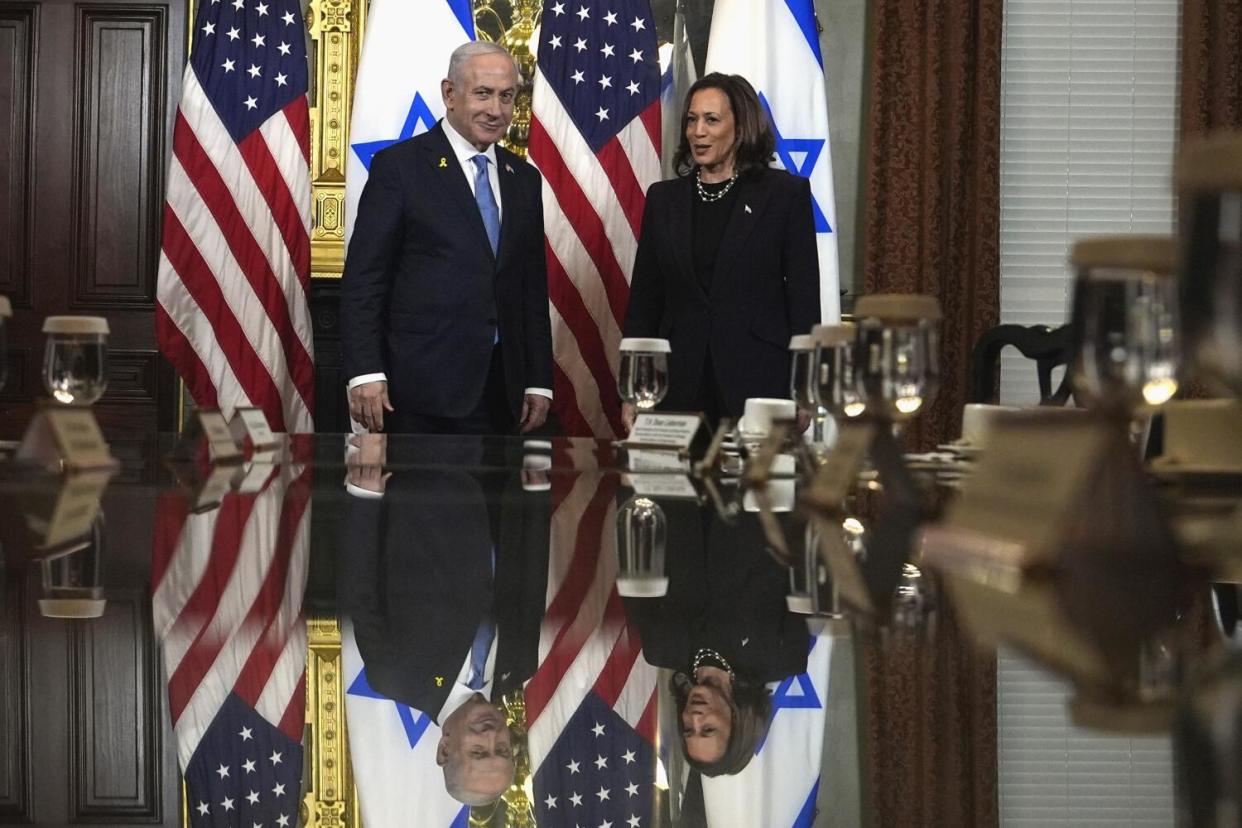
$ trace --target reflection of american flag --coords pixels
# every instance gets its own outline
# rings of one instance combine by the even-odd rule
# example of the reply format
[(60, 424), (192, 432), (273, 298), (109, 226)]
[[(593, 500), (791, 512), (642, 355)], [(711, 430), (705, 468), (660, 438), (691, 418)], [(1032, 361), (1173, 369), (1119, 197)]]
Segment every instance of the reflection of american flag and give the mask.
[[(568, 477), (554, 476), (548, 604), (541, 634), (539, 667), (526, 688), (529, 749), (534, 770), (535, 809), (540, 824), (649, 825), (653, 799), (657, 671), (643, 660), (638, 630), (627, 623), (623, 605), (615, 587), (617, 568), (615, 548), (615, 478), (590, 470)], [(588, 455), (572, 457), (577, 468), (594, 466), (594, 457)]]
[(620, 404), (616, 387), (616, 359), (647, 186), (660, 178), (660, 80), (655, 29), (648, 0), (546, 0), (543, 9), (528, 156), (544, 176), (544, 212), (554, 342), (556, 409), (569, 434), (610, 438), (621, 432)]
[(189, 514), (186, 498), (176, 493), (162, 496), (152, 564), (154, 624), (163, 648), (170, 714), (188, 790), (191, 825), (296, 825), (302, 766), (301, 738), (304, 720), (306, 631), (301, 611), (308, 559), (311, 471), (294, 468), (276, 469), (257, 494), (228, 494), (218, 508), (204, 514)]
[(175, 366), (199, 404), (208, 407), (260, 406), (276, 431), (312, 432), (314, 369), (312, 335), (306, 297), (310, 263), (310, 210), (308, 76), (303, 27), (298, 0), (216, 0), (199, 3), (194, 30), (194, 50), (184, 75), (182, 97), (174, 130), (157, 289), (157, 334), (161, 349)]

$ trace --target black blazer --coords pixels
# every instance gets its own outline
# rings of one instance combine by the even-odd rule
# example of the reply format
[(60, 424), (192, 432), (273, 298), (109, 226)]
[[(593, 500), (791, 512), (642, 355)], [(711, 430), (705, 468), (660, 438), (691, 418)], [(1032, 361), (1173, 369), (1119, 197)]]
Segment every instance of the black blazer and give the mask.
[(481, 399), (498, 328), (504, 364), (506, 396), (515, 418), (519, 416), (525, 387), (552, 388), (552, 355), (542, 211), (541, 178), (536, 170), (512, 153), (496, 146), (502, 213), (498, 255), (493, 255), (474, 196), (440, 122), (429, 131), (375, 154), (361, 199), (345, 266), (340, 303), (345, 377), (382, 372), (388, 376), (390, 398), (398, 411), (446, 418), (470, 415)]
[[(382, 500), (353, 498), (340, 551), (338, 601), (351, 619), (370, 685), (381, 693), (436, 718), (465, 660), (484, 612), (490, 609), (496, 624), (497, 652), (493, 675), (493, 699), (520, 686), (535, 673), (546, 591), (549, 513), (546, 493), (523, 492), (518, 476), (507, 472), (446, 467), (417, 469), (393, 474)], [(493, 542), (496, 550), (495, 575), (491, 574)]]
[(648, 190), (624, 330), (626, 337), (661, 337), (671, 340), (670, 389), (661, 407), (672, 410), (700, 410), (699, 387), (705, 359), (710, 352), (720, 393), (729, 415), (740, 417), (746, 397), (788, 397), (790, 392), (790, 336), (808, 331), (820, 321), (818, 257), (809, 181), (786, 172), (766, 168), (741, 175), (736, 184), (737, 196), (707, 292), (695, 276), (692, 261), (691, 218), (695, 189), (693, 177), (656, 182)]
[(660, 499), (659, 503), (667, 518), (666, 567), (669, 588), (662, 598), (625, 598), (627, 617), (639, 627), (645, 658), (651, 665), (689, 672), (694, 655), (702, 647), (721, 652), (739, 674), (750, 681), (777, 681), (806, 671), (810, 635), (804, 617), (788, 612), (786, 601), (789, 585), (788, 570), (777, 564), (767, 552), (763, 532), (756, 515), (742, 514), (734, 524), (727, 524), (711, 509), (704, 510), (692, 502)]

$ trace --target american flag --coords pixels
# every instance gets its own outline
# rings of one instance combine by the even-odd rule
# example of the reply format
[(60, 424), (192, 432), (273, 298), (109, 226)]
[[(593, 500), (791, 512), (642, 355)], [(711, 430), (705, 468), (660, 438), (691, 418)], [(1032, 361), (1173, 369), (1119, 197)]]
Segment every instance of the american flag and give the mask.
[(534, 774), (535, 814), (540, 825), (636, 827), (651, 825), (654, 799), (657, 671), (643, 659), (637, 629), (627, 623), (623, 604), (616, 589), (615, 516), (616, 477), (599, 472), (599, 458), (579, 444), (557, 462), (582, 471), (552, 478), (553, 507), (547, 607), (541, 633), (539, 667), (525, 689), (529, 748)]
[(295, 465), (274, 468), (259, 491), (252, 494), (231, 493), (212, 511), (193, 514), (183, 493), (167, 493), (161, 497), (152, 564), (154, 625), (162, 644), (170, 715), (187, 787), (187, 808), (191, 826), (296, 826), (301, 784), (307, 637), (301, 609), (308, 561), (311, 471)]
[(312, 432), (314, 367), (312, 332), (306, 297), (310, 264), (310, 206), (308, 78), (304, 28), (298, 0), (205, 0), (199, 3), (193, 32), (194, 48), (186, 70), (174, 132), (157, 288), (157, 335), (161, 349), (177, 369), (199, 405), (209, 407), (259, 406), (275, 431)]
[(618, 349), (647, 187), (660, 178), (661, 113), (659, 100), (661, 84), (655, 27), (648, 0), (547, 0), (543, 9), (533, 95), (529, 158), (544, 176), (543, 197), (555, 364), (555, 407), (568, 434), (611, 438), (623, 432), (616, 384)]

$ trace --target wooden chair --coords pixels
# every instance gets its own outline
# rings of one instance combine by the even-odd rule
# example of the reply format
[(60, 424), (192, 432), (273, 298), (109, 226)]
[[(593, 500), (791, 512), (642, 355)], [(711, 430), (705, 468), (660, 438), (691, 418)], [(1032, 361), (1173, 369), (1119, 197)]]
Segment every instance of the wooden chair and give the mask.
[(1040, 393), (1039, 405), (1064, 406), (1070, 398), (1071, 392), (1068, 370), (1056, 391), (1052, 392), (1052, 371), (1059, 366), (1067, 366), (1071, 355), (1071, 338), (1069, 325), (1052, 328), (1045, 326), (1024, 326), (1012, 324), (1002, 324), (989, 329), (979, 339), (972, 350), (971, 383), (969, 401), (977, 403), (998, 403), (999, 366), (1001, 353), (1006, 346), (1013, 346), (1025, 357), (1035, 361)]

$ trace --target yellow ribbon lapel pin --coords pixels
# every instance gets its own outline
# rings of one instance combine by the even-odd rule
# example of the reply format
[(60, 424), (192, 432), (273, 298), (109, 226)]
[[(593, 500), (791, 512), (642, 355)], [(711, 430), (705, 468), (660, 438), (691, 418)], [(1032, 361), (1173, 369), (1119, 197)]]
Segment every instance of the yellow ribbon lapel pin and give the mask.
[(439, 160), (439, 168), (447, 168), (448, 164), (447, 163), (447, 158), (442, 156)]

